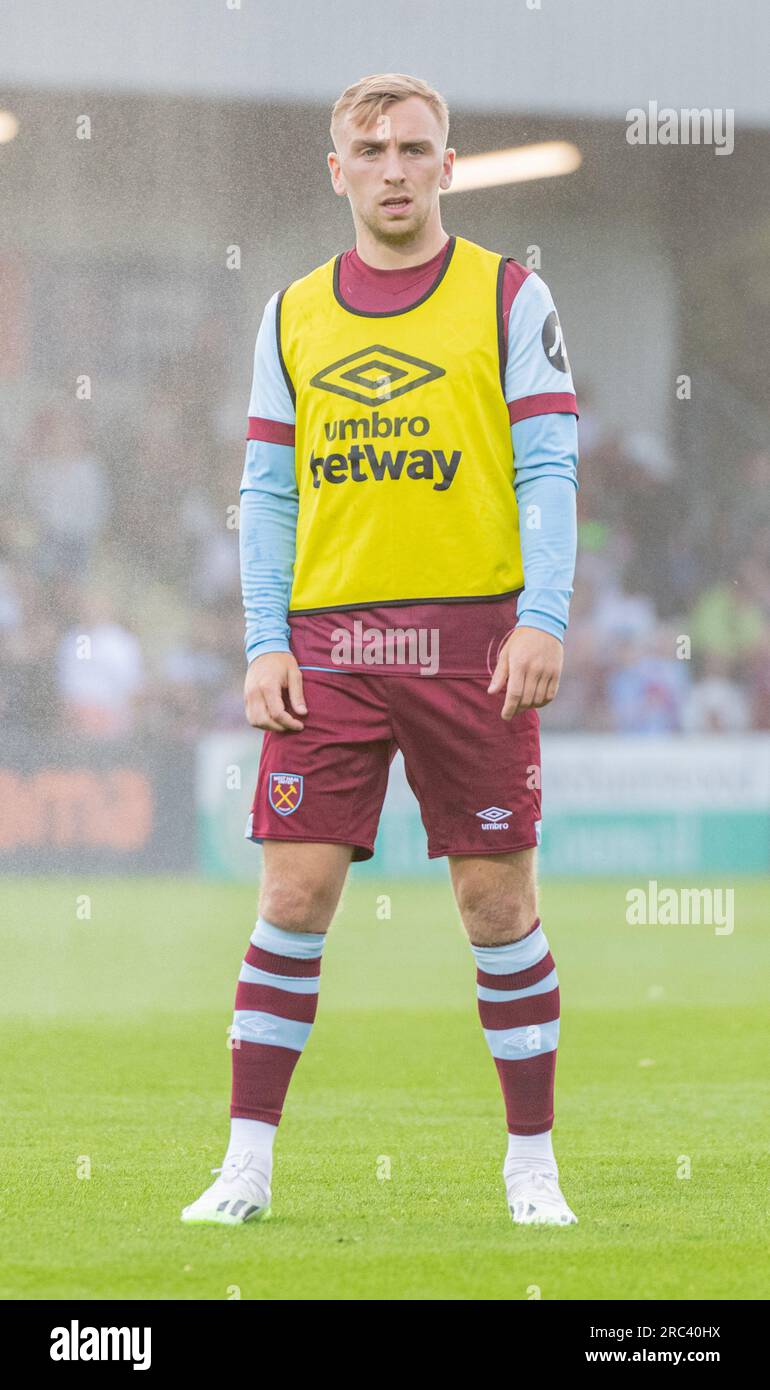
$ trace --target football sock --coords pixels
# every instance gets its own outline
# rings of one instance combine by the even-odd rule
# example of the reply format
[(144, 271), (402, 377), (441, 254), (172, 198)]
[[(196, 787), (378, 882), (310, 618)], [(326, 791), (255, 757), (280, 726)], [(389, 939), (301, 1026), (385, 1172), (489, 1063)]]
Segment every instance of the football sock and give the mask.
[(291, 1077), (310, 1033), (316, 1013), (324, 935), (288, 931), (267, 922), (259, 916), (238, 979), (231, 1036), (232, 1040), (231, 1142), (227, 1153), (233, 1153), (241, 1140), (269, 1160), (272, 1155), (272, 1145)]
[(552, 1130), (554, 1118), (554, 1084), (559, 1025), (560, 1002), (557, 973), (540, 920), (536, 920), (528, 933), (516, 941), (493, 947), (471, 946), (477, 965), (477, 993), (479, 1014), (483, 1030), (497, 1069), (504, 1099), (508, 1132), (512, 1138), (538, 1136), (546, 1144), (545, 1132)]
[(527, 1167), (533, 1160), (535, 1165), (557, 1169), (552, 1142), (552, 1130), (532, 1135), (509, 1133), (505, 1165), (507, 1170), (517, 1167)]
[(278, 1126), (260, 1121), (236, 1117), (232, 1117), (230, 1123), (230, 1136), (225, 1161), (232, 1156), (250, 1150), (256, 1154), (259, 1160), (259, 1165), (269, 1176), (272, 1170), (273, 1146)]

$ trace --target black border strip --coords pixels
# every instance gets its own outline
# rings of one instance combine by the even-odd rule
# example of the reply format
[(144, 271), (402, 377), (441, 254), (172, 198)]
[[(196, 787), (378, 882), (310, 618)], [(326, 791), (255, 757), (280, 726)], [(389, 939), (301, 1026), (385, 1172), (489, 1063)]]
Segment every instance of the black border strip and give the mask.
[(284, 289), (279, 294), (276, 306), (276, 341), (279, 360), (282, 372), (291, 397), (292, 403), (296, 410), (296, 393), (284, 359), (281, 343), (281, 314), (282, 304), (286, 289)]
[(380, 311), (365, 311), (356, 309), (349, 305), (342, 297), (339, 284), (340, 265), (343, 253), (338, 254), (335, 260), (333, 270), (333, 290), (335, 298), (340, 306), (347, 312), (356, 316), (371, 318), (390, 318), (400, 316), (411, 312), (425, 302), (437, 289), (441, 283), (447, 271), (453, 255), (456, 243), (456, 235), (450, 235), (447, 245), (447, 251), (439, 273), (432, 285), (417, 301), (405, 308)]
[(346, 604), (337, 604), (326, 607), (299, 610), (289, 608), (287, 616), (300, 616), (386, 607), (405, 607), (428, 604), (474, 603), (500, 601), (519, 595), (523, 590), (523, 586), (518, 589), (498, 594), (440, 598), (430, 597), (389, 600), (371, 600)]

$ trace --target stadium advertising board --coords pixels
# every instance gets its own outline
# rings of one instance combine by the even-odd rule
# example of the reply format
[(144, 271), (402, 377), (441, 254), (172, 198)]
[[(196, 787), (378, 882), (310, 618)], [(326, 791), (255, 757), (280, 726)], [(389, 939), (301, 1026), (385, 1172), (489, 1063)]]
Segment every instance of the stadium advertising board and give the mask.
[(30, 738), (26, 743), (17, 736), (0, 745), (0, 867), (7, 873), (136, 872), (188, 872), (195, 868), (194, 750), (169, 744), (72, 742), (63, 746)]

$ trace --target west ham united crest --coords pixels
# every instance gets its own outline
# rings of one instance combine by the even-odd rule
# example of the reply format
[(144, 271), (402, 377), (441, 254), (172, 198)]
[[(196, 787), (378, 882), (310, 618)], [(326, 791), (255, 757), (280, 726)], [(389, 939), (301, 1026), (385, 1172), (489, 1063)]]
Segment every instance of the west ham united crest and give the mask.
[(271, 773), (269, 784), (269, 802), (273, 810), (283, 816), (287, 816), (296, 811), (302, 801), (303, 793), (303, 776), (296, 774)]

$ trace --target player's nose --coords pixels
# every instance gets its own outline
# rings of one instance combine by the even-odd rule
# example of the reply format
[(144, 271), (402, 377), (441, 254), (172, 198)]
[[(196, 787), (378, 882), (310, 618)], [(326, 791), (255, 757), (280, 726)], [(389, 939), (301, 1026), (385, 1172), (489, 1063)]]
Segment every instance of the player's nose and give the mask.
[(405, 180), (405, 174), (401, 154), (396, 150), (386, 151), (383, 175), (387, 187), (383, 196), (393, 191), (393, 186), (403, 184)]

